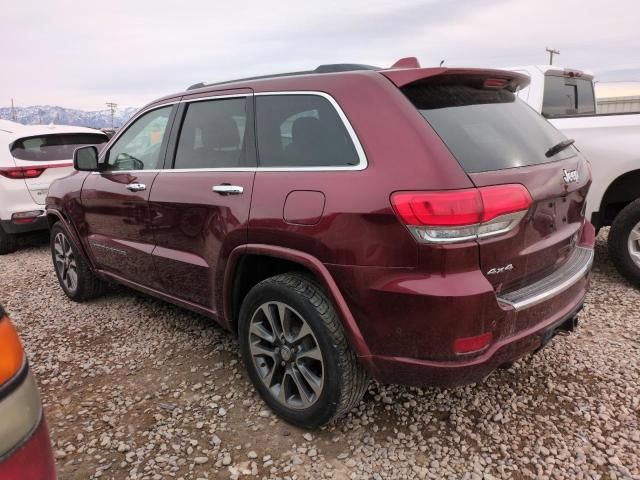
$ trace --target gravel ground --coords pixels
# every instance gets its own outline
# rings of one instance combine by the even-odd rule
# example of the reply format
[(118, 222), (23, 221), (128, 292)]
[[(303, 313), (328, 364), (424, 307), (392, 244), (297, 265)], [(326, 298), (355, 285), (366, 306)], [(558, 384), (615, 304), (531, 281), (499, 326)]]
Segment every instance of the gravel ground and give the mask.
[(124, 288), (113, 288), (104, 298), (81, 305), (69, 301), (58, 287), (45, 241), (35, 240), (11, 256), (0, 257), (0, 298), (18, 326), (40, 384), (61, 479), (110, 478), (114, 479), (209, 478), (488, 478), (640, 478), (640, 340), (640, 292), (626, 283), (615, 271), (606, 256), (605, 231), (598, 239), (593, 283), (577, 334), (556, 338), (544, 351), (517, 362), (511, 369), (497, 371), (482, 384), (448, 390), (386, 386), (372, 383), (363, 402), (352, 413), (320, 431), (309, 433), (290, 426), (274, 417), (254, 392), (243, 370), (235, 339), (207, 319)]

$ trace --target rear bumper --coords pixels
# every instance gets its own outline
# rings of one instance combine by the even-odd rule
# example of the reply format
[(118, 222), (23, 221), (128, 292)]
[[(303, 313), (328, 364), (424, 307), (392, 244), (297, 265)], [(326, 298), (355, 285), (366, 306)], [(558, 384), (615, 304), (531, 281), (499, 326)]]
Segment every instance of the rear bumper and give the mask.
[[(0, 226), (5, 233), (10, 234), (15, 234), (26, 233), (35, 231), (48, 230), (48, 224), (46, 216), (42, 216), (36, 218), (32, 221), (28, 223), (15, 223), (10, 220), (0, 220)], [(41, 209), (44, 211), (44, 208)]]
[[(374, 378), (383, 383), (452, 386), (479, 382), (499, 366), (510, 363), (544, 345), (560, 326), (573, 319), (581, 308), (590, 282), (590, 269), (593, 258), (594, 228), (587, 222), (575, 253), (575, 262), (566, 262), (557, 276), (553, 274), (527, 289), (499, 298), (481, 271), (475, 270), (436, 276), (410, 269), (365, 267), (329, 267), (357, 322), (370, 352), (362, 361)], [(479, 336), (491, 332), (491, 341), (482, 351), (465, 354), (454, 353), (454, 344), (457, 339)]]
[(509, 364), (526, 355), (537, 350), (545, 345), (565, 323), (574, 319), (583, 306), (583, 296), (577, 302), (578, 307), (573, 307), (568, 314), (564, 311), (542, 322), (535, 327), (521, 332), (507, 339), (494, 343), (490, 349), (480, 356), (467, 361), (428, 361), (410, 358), (374, 356), (372, 359), (376, 370), (376, 379), (382, 383), (389, 383), (422, 386), (426, 385), (451, 387), (480, 382), (499, 366)]
[(593, 248), (578, 246), (574, 250), (563, 266), (546, 277), (523, 288), (503, 294), (498, 297), (498, 301), (506, 304), (517, 310), (522, 310), (544, 302), (556, 296), (570, 288), (587, 274), (590, 270), (593, 262), (594, 254)]

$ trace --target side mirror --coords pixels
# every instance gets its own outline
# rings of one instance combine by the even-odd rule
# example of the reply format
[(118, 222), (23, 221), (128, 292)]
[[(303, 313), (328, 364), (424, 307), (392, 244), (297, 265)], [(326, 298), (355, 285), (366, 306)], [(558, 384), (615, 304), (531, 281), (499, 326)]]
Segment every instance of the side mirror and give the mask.
[(86, 146), (75, 149), (73, 158), (74, 168), (79, 171), (98, 171), (98, 149), (94, 146)]

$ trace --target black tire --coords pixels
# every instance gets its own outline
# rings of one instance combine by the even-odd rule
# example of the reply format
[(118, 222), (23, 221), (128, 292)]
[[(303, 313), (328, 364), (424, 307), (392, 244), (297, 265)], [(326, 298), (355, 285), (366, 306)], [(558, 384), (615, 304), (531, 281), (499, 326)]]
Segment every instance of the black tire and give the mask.
[[(61, 287), (67, 296), (71, 299), (77, 302), (85, 301), (100, 296), (104, 291), (105, 287), (105, 283), (94, 274), (90, 268), (87, 261), (78, 247), (74, 243), (62, 225), (58, 222), (53, 225), (51, 229), (51, 252), (54, 269)], [(67, 241), (75, 262), (75, 271), (77, 275), (77, 280), (74, 287), (65, 282), (63, 275), (56, 260), (56, 240), (61, 234)]]
[(0, 255), (4, 255), (15, 252), (18, 248), (18, 244), (16, 236), (12, 234), (7, 234), (0, 226)]
[(636, 286), (640, 286), (640, 266), (634, 262), (629, 249), (629, 237), (632, 231), (640, 222), (640, 199), (637, 199), (626, 206), (615, 218), (610, 230), (608, 240), (608, 249), (610, 258), (620, 274)]
[[(291, 424), (309, 429), (317, 428), (348, 412), (359, 403), (367, 389), (368, 379), (365, 371), (359, 363), (355, 353), (348, 344), (340, 321), (331, 302), (320, 286), (305, 276), (295, 273), (288, 273), (268, 278), (252, 288), (245, 298), (241, 308), (239, 322), (239, 339), (242, 356), (250, 378), (264, 400), (276, 414)], [(292, 409), (282, 404), (262, 380), (254, 363), (250, 345), (251, 340), (250, 327), (255, 314), (266, 302), (280, 302), (291, 307), (303, 317), (313, 333), (313, 338), (322, 354), (324, 382), (321, 391), (309, 408)]]

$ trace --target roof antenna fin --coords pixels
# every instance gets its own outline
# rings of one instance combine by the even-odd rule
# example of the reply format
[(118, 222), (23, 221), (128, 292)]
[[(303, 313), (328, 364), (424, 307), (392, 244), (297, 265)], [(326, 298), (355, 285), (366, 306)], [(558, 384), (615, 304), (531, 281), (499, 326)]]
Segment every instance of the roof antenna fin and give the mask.
[(392, 69), (395, 68), (420, 68), (420, 64), (417, 58), (415, 57), (406, 57), (400, 59), (394, 63), (391, 67)]

